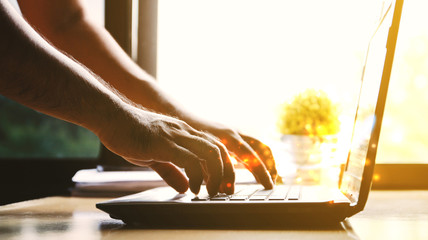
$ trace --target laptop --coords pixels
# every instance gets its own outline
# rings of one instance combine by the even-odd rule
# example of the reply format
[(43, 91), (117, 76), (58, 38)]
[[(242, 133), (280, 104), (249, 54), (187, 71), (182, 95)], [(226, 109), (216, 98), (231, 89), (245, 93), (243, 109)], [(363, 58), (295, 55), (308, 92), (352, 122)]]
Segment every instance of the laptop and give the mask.
[(376, 154), (392, 65), (401, 15), (403, 0), (385, 1), (378, 25), (370, 40), (362, 73), (362, 78), (351, 143), (345, 168), (336, 187), (322, 186), (278, 185), (272, 190), (264, 190), (261, 185), (236, 185), (235, 195), (218, 195), (210, 198), (203, 186), (200, 193), (197, 198), (190, 192), (179, 194), (170, 187), (162, 187), (123, 197), (98, 203), (96, 207), (108, 213), (112, 218), (119, 219), (128, 224), (152, 228), (228, 228), (240, 227), (249, 228), (295, 226), (337, 223), (363, 210), (367, 200), (371, 186)]

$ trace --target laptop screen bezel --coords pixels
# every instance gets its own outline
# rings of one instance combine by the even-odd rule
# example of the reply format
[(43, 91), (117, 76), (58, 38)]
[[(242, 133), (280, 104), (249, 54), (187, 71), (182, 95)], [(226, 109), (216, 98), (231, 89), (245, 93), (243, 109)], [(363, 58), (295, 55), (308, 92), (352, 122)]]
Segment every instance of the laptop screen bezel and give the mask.
[[(393, 14), (392, 21), (387, 38), (385, 59), (379, 91), (374, 115), (375, 119), (368, 146), (368, 150), (366, 156), (366, 160), (362, 175), (362, 179), (360, 184), (358, 198), (352, 195), (352, 191), (348, 191), (348, 186), (341, 184), (340, 189), (348, 198), (351, 201), (352, 209), (349, 213), (349, 217), (363, 210), (367, 201), (370, 189), (371, 188), (377, 150), (381, 127), (388, 89), (391, 72), (395, 51), (403, 3), (403, 0), (396, 0), (391, 2), (387, 9), (382, 15), (377, 28), (373, 35), (372, 39), (374, 38), (383, 22), (387, 14)], [(340, 183), (343, 183), (343, 179), (347, 177), (347, 173), (352, 149), (350, 149), (345, 169), (340, 179)], [(364, 71), (363, 69), (362, 78), (362, 82), (364, 78)], [(357, 110), (355, 119), (357, 119)], [(371, 42), (370, 40), (369, 47)]]

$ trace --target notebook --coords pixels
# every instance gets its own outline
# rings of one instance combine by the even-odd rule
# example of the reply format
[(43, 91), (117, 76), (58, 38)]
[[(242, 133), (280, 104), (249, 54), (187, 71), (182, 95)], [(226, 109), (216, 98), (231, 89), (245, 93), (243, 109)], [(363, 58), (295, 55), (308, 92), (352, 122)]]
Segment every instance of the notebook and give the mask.
[(179, 194), (170, 187), (162, 187), (96, 204), (96, 207), (108, 213), (113, 218), (122, 220), (128, 224), (158, 228), (179, 228), (194, 227), (198, 228), (237, 227), (251, 228), (314, 224), (337, 223), (363, 210), (367, 200), (371, 186), (376, 155), (382, 120), (400, 20), (403, 0), (385, 1), (378, 25), (369, 43), (362, 74), (362, 78), (351, 143), (345, 168), (336, 187), (322, 186), (277, 185), (273, 190), (266, 190), (258, 185), (236, 185), (235, 195), (218, 195), (211, 198), (205, 193), (199, 194), (197, 198), (191, 193)]

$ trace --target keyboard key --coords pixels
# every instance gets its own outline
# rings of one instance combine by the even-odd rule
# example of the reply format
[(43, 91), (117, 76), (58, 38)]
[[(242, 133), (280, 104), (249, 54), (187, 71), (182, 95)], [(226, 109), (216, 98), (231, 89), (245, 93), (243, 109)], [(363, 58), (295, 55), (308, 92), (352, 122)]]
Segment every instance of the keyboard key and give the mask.
[(285, 200), (285, 196), (284, 196), (273, 195), (269, 196), (268, 200), (273, 201)]
[(230, 195), (220, 194), (215, 196), (214, 196), (209, 199), (212, 201), (227, 201), (229, 199)]
[(232, 196), (231, 196), (229, 200), (232, 201), (246, 201), (248, 198), (248, 196), (234, 195)]
[(244, 196), (250, 196), (254, 194), (258, 189), (259, 188), (249, 187), (247, 188), (245, 188), (235, 193), (235, 195)]
[(289, 189), (289, 186), (281, 185), (282, 186), (277, 186), (274, 190), (272, 194), (269, 196), (269, 200), (284, 200), (286, 197), (287, 193)]
[(263, 201), (268, 197), (266, 196), (257, 196), (255, 195), (251, 197), (248, 199), (251, 201)]
[(190, 200), (193, 201), (208, 201), (208, 199), (206, 198), (201, 198), (197, 196), (194, 198)]
[(259, 190), (252, 195), (249, 199), (251, 201), (262, 201), (266, 200), (266, 198), (274, 191), (272, 190), (268, 190), (262, 189), (264, 190)]
[(263, 189), (265, 190), (260, 190), (254, 193), (254, 196), (268, 196), (274, 191), (272, 190), (267, 190)]
[(196, 197), (191, 200), (193, 201), (208, 201), (210, 196), (209, 195), (206, 191), (202, 191), (196, 196), (194, 196)]
[(289, 190), (287, 195), (287, 199), (290, 200), (299, 200), (300, 196), (300, 192), (301, 188), (300, 186), (291, 186)]

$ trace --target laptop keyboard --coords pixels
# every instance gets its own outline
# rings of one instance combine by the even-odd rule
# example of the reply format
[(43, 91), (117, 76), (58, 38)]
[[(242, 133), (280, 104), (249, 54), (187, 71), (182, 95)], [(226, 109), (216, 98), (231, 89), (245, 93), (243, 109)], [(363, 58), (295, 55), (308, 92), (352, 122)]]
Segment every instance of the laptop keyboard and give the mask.
[(261, 189), (260, 186), (249, 186), (241, 189), (237, 189), (236, 193), (232, 195), (220, 194), (211, 197), (206, 193), (199, 194), (199, 195), (192, 199), (192, 201), (287, 201), (289, 200), (294, 201), (298, 200), (301, 196), (301, 186), (297, 186), (280, 185), (274, 187), (276, 188), (269, 190)]

